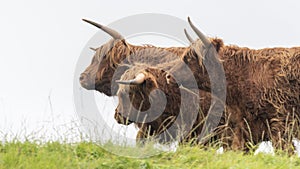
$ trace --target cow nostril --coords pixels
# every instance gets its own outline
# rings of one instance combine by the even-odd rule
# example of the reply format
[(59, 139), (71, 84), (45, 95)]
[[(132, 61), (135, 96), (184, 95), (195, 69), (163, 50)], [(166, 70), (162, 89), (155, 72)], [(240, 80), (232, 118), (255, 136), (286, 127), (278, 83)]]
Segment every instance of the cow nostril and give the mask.
[(82, 74), (79, 79), (81, 81), (85, 79), (85, 75)]

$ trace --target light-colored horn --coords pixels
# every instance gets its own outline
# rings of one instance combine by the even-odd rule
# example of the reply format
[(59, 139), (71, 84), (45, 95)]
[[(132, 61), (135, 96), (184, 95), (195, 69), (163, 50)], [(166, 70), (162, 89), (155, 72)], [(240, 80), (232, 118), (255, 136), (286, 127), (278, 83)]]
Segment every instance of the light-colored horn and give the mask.
[(100, 29), (107, 33), (115, 39), (124, 39), (123, 36), (116, 31), (110, 28), (94, 22), (92, 21), (87, 20), (85, 19), (81, 19), (84, 21), (95, 26)]
[(136, 85), (141, 84), (144, 82), (146, 77), (145, 74), (141, 73), (139, 73), (134, 79), (128, 80), (116, 80), (116, 83), (129, 85), (130, 84)]
[(186, 38), (190, 41), (188, 42), (193, 43), (194, 41), (192, 37), (188, 34), (186, 29), (184, 29), (184, 31)]
[(188, 17), (188, 21), (191, 27), (198, 36), (205, 46), (208, 47), (210, 44), (210, 42), (202, 32), (194, 26), (195, 25), (191, 22), (190, 17)]

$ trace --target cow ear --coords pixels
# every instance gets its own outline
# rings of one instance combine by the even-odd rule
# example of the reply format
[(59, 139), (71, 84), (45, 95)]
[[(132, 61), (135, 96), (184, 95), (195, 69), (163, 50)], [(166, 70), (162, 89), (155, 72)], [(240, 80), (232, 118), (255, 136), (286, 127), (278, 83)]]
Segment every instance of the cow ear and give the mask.
[(128, 45), (125, 39), (123, 39), (121, 40), (123, 44), (127, 47), (128, 47)]
[(95, 52), (97, 51), (97, 48), (89, 47), (89, 49)]
[(146, 89), (152, 89), (156, 87), (157, 82), (155, 81), (156, 80), (150, 77), (148, 77), (145, 81), (145, 85)]
[(146, 76), (144, 86), (147, 89), (145, 90), (150, 90), (150, 92), (153, 88), (157, 88), (158, 87), (157, 78), (155, 78), (155, 76), (151, 73), (153, 73), (151, 68), (147, 68), (143, 70), (142, 73), (144, 73)]
[(220, 53), (224, 45), (224, 43), (222, 39), (217, 38), (213, 38), (209, 40), (211, 41), (211, 42), (215, 48), (218, 54), (219, 53)]

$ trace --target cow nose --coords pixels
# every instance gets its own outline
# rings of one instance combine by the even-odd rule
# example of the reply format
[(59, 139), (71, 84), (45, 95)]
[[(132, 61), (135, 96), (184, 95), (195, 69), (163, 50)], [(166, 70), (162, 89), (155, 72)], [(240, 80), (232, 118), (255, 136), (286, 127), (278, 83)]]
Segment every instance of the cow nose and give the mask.
[(86, 74), (81, 74), (79, 80), (82, 81), (85, 79), (86, 79)]
[(96, 87), (92, 84), (91, 83), (89, 80), (89, 78), (87, 74), (82, 73), (79, 78), (80, 83), (82, 87), (88, 90), (91, 90), (95, 88)]

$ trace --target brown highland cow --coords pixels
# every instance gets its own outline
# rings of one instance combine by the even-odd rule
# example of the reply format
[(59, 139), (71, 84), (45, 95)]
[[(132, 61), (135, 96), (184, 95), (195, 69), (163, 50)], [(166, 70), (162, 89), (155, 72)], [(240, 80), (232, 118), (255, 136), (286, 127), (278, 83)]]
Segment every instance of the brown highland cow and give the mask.
[[(299, 69), (300, 61), (300, 47), (288, 48), (268, 48), (256, 50), (237, 46), (224, 45), (222, 40), (217, 38), (208, 40), (189, 20), (190, 25), (199, 37), (198, 41), (193, 41), (189, 47), (185, 48), (155, 48), (159, 50), (166, 50), (177, 55), (191, 69), (197, 83), (197, 88), (205, 92), (212, 92), (212, 86), (218, 89), (222, 89), (222, 85), (218, 86), (219, 83), (211, 82), (211, 78), (217, 79), (220, 75), (216, 72), (209, 75), (209, 72), (215, 72), (206, 68), (210, 61), (218, 67), (222, 63), (226, 80), (226, 92), (225, 112), (223, 114), (221, 122), (217, 128), (223, 128), (219, 134), (224, 136), (224, 142), (230, 147), (234, 149), (245, 149), (247, 142), (257, 143), (266, 140), (271, 140), (275, 146), (285, 148), (291, 142), (292, 138), (299, 138), (299, 126), (300, 104), (299, 100), (300, 84), (300, 73)], [(127, 44), (121, 36), (112, 30), (114, 39), (101, 47), (97, 49), (92, 63), (82, 75), (80, 79), (82, 86), (88, 89), (95, 89), (109, 95), (114, 95), (118, 89), (118, 85), (111, 87), (114, 71), (123, 60), (140, 49), (153, 48), (149, 46), (135, 46)], [(166, 69), (166, 73), (175, 78), (178, 74), (187, 78), (180, 81), (176, 81), (177, 85), (182, 85), (190, 89), (194, 87), (188, 85), (193, 84), (190, 80), (190, 74), (186, 75), (180, 71), (182, 67), (182, 63), (176, 62), (180, 63)], [(152, 87), (141, 88), (148, 80), (139, 80), (139, 84), (131, 84), (129, 88), (125, 92), (134, 91), (151, 91)], [(140, 73), (140, 71), (130, 70), (134, 68), (128, 67), (117, 75), (122, 76), (121, 80), (126, 80), (135, 79), (132, 73), (127, 79), (125, 70)], [(166, 92), (170, 90), (178, 91), (178, 86), (173, 86), (164, 91), (170, 99), (178, 97), (176, 92)], [(169, 116), (161, 117), (160, 124), (167, 119), (182, 113), (188, 117), (190, 112), (172, 112)], [(89, 22), (104, 30), (107, 28), (88, 21)], [(126, 104), (120, 104), (123, 106), (134, 104), (136, 102), (130, 102)], [(167, 80), (156, 80), (167, 85)], [(152, 132), (160, 133), (161, 131), (156, 128)], [(162, 74), (161, 73), (150, 73), (152, 76)], [(162, 89), (166, 89), (159, 85), (155, 88)], [(143, 135), (144, 130), (140, 130), (139, 135)], [(144, 73), (144, 77), (148, 77), (148, 74)], [(205, 100), (210, 99), (210, 94)], [(161, 125), (167, 128), (169, 125)], [(153, 71), (158, 68), (152, 67)], [(204, 111), (208, 112), (207, 106)], [(173, 105), (176, 101), (169, 103)], [(192, 42), (192, 37), (188, 39)], [(147, 106), (143, 110), (147, 111)], [(151, 123), (148, 127), (152, 127)]]

